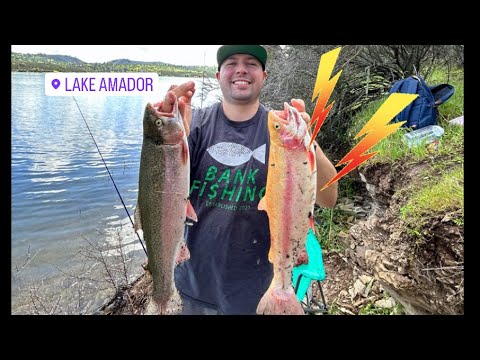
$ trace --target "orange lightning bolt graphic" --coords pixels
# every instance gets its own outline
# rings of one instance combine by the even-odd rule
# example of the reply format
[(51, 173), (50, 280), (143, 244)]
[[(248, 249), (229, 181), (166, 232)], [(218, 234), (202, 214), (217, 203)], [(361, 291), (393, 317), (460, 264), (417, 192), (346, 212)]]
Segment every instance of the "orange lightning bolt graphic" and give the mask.
[(414, 100), (418, 95), (394, 93), (390, 95), (382, 105), (355, 137), (355, 139), (367, 134), (336, 166), (348, 163), (345, 167), (321, 189), (323, 190), (333, 183), (376, 154), (376, 152), (365, 154), (365, 152), (389, 135), (397, 130), (405, 122), (399, 122), (387, 125), (388, 122)]
[(341, 48), (337, 48), (328, 52), (328, 53), (322, 55), (320, 61), (315, 85), (312, 97), (312, 103), (318, 95), (318, 99), (310, 123), (310, 127), (315, 124), (310, 143), (307, 148), (309, 148), (315, 139), (325, 119), (333, 105), (334, 101), (326, 108), (325, 107), (342, 72), (340, 71), (331, 79), (329, 79), (340, 52)]

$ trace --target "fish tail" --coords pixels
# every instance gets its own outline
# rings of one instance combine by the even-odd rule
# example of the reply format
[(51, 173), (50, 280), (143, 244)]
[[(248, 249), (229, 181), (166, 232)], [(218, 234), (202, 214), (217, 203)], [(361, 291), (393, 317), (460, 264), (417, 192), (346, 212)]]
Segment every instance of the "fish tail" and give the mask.
[(151, 296), (146, 307), (144, 314), (147, 315), (177, 315), (182, 313), (183, 309), (183, 303), (179, 293), (177, 289), (175, 289), (172, 295), (169, 299), (165, 300), (156, 298), (155, 296)]
[(301, 304), (297, 298), (292, 288), (286, 289), (282, 289), (270, 287), (261, 299), (257, 307), (257, 311), (256, 311), (258, 315), (304, 315), (305, 313)]
[(183, 239), (178, 252), (176, 260), (175, 265), (176, 266), (190, 258), (190, 253), (187, 245), (185, 240)]

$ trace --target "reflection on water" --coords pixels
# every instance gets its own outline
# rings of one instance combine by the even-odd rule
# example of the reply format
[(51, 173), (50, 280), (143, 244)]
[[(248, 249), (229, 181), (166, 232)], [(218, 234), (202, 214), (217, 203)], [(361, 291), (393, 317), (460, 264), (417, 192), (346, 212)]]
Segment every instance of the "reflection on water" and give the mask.
[[(11, 168), (12, 198), (12, 231), (11, 235), (12, 257), (12, 313), (25, 313), (25, 287), (41, 284), (54, 296), (59, 287), (69, 286), (68, 281), (59, 269), (65, 272), (83, 267), (82, 260), (78, 255), (78, 250), (88, 242), (109, 241), (114, 237), (112, 230), (124, 224), (121, 230), (127, 249), (133, 257), (131, 264), (140, 264), (145, 256), (131, 225), (125, 210), (92, 139), (83, 118), (72, 97), (49, 97), (44, 95), (44, 73), (12, 73)], [(145, 103), (158, 101), (171, 84), (178, 84), (189, 79), (179, 78), (161, 78), (161, 87), (156, 97), (75, 97), (131, 216), (137, 198), (139, 160), (142, 140), (142, 119)], [(197, 92), (192, 104), (200, 107), (200, 91), (202, 79), (193, 79), (197, 84)], [(207, 105), (216, 99), (213, 92), (203, 105)], [(91, 305), (102, 300), (100, 295)], [(141, 267), (132, 265), (135, 270)]]

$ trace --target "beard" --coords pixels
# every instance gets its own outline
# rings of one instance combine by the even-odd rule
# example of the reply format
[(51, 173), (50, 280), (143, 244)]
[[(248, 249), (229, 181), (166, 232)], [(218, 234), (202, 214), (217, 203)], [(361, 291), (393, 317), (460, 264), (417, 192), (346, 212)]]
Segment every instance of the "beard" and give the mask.
[(221, 86), (222, 93), (224, 97), (224, 100), (230, 102), (234, 103), (238, 102), (243, 103), (247, 103), (256, 101), (259, 98), (261, 89), (257, 89), (250, 86), (245, 89), (236, 89), (234, 85), (229, 84), (225, 87)]

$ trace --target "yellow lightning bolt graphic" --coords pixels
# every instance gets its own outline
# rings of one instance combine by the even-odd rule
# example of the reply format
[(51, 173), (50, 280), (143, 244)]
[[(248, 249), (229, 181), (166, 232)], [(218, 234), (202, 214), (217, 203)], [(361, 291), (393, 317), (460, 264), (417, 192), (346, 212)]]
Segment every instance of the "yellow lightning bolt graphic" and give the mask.
[(330, 75), (331, 75), (337, 59), (339, 55), (341, 48), (337, 48), (322, 55), (320, 61), (315, 85), (312, 97), (312, 103), (318, 95), (318, 99), (311, 119), (310, 126), (315, 125), (308, 149), (315, 139), (323, 123), (334, 103), (334, 100), (326, 109), (325, 107), (342, 72), (340, 71), (331, 79), (329, 81)]
[(367, 134), (336, 166), (348, 163), (345, 167), (321, 189), (323, 190), (336, 181), (347, 174), (355, 168), (375, 155), (376, 152), (365, 154), (365, 152), (389, 135), (397, 130), (405, 122), (399, 122), (387, 125), (388, 122), (414, 100), (419, 95), (394, 93), (390, 95), (382, 105), (355, 137), (355, 139)]

